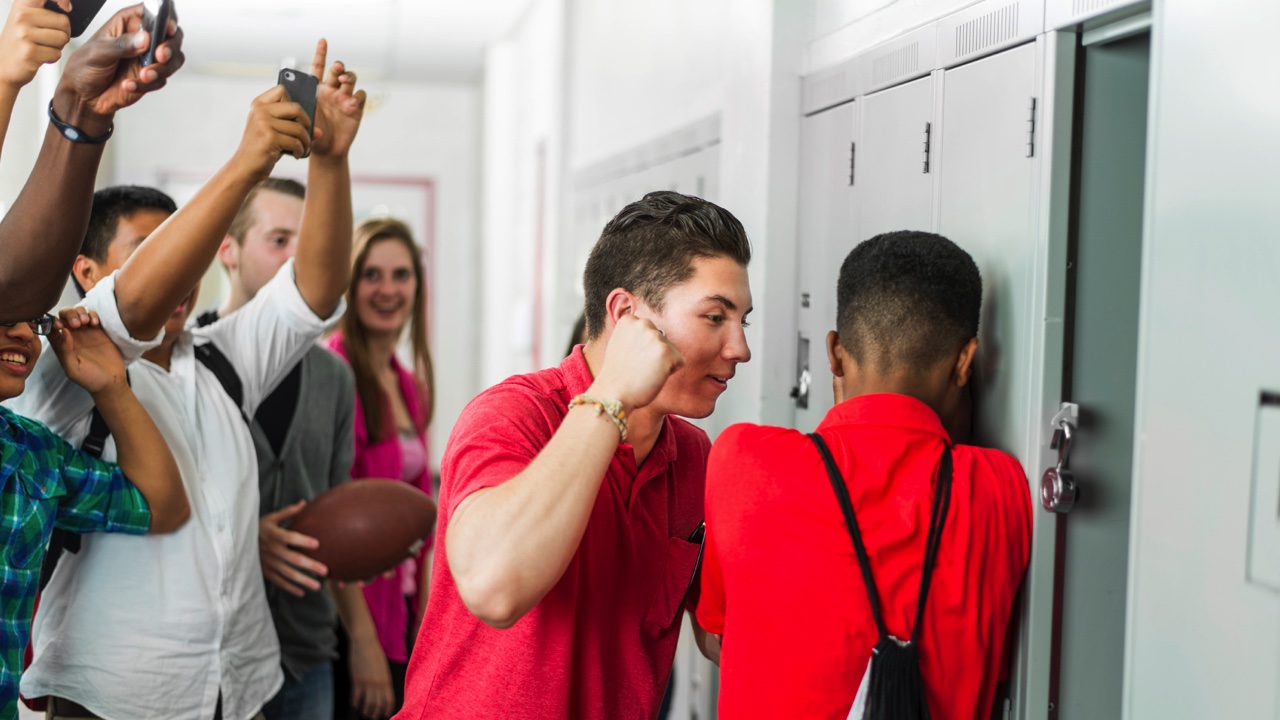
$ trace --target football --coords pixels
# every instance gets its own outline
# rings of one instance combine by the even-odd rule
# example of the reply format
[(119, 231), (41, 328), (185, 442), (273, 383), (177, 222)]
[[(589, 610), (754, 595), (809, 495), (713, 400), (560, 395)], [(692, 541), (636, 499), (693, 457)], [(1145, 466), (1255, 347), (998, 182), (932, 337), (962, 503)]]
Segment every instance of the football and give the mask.
[(406, 558), (415, 556), (434, 531), (437, 507), (433, 499), (417, 488), (401, 481), (381, 479), (361, 479), (342, 484), (321, 494), (309, 502), (290, 524), (291, 530), (316, 538), (320, 542), (317, 549), (300, 551), (328, 566), (330, 579), (347, 582), (373, 579), (392, 569)]

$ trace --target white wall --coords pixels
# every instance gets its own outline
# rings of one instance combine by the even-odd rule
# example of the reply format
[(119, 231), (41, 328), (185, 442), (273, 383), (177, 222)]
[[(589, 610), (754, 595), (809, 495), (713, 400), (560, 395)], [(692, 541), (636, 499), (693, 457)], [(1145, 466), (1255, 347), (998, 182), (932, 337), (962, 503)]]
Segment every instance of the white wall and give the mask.
[[(375, 204), (379, 187), (399, 196), (413, 192), (383, 183), (392, 180), (430, 181), (434, 188), (433, 266), (429, 268), (431, 340), (437, 378), (436, 418), (431, 429), (431, 454), (437, 464), (450, 429), (462, 407), (480, 390), (474, 359), (479, 353), (478, 240), (480, 97), (478, 88), (470, 85), (435, 85), (377, 82), (366, 85), (371, 101), (351, 156), (352, 173), (357, 185), (357, 214)], [(230, 157), (240, 141), (251, 100), (270, 87), (272, 81), (180, 74), (165, 88), (119, 116), (113, 141), (113, 183), (161, 184), (180, 189), (197, 186)], [(276, 167), (276, 174), (305, 179), (305, 164), (285, 156)], [(402, 200), (388, 202), (393, 212), (402, 207), (419, 207)]]

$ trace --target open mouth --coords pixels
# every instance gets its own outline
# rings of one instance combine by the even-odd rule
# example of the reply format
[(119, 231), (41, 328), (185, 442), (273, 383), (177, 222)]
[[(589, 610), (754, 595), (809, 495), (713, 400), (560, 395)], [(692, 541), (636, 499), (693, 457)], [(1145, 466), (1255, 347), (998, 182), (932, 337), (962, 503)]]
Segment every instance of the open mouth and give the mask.
[(732, 379), (732, 374), (727, 376), (707, 376), (711, 381), (723, 389), (727, 389), (727, 385), (730, 379)]
[(0, 366), (13, 373), (21, 375), (25, 375), (30, 359), (30, 355), (24, 351), (11, 350), (0, 351)]

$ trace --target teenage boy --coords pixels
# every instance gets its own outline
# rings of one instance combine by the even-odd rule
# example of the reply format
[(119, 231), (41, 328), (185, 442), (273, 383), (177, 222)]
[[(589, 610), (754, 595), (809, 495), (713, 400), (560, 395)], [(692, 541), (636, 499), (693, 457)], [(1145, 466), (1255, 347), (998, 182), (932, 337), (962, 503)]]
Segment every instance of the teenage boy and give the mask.
[[(333, 660), (337, 658), (336, 624), (340, 616), (351, 643), (351, 703), (369, 717), (386, 717), (395, 700), (390, 670), (359, 584), (320, 586), (328, 568), (298, 551), (318, 547), (317, 539), (283, 527), (314, 497), (348, 480), (353, 456), (354, 379), (347, 364), (321, 346), (313, 346), (259, 407), (250, 424), (258, 459), (260, 500), (259, 545), (268, 603), (281, 646), (284, 686), (262, 711), (268, 720), (333, 720)], [(296, 255), (306, 187), (291, 179), (269, 178), (256, 185), (234, 219), (218, 253), (230, 280), (230, 293), (222, 306), (201, 315), (196, 322), (203, 327), (231, 315), (251, 301), (289, 259)]]
[[(68, 60), (48, 110), (50, 121), (38, 159), (22, 192), (0, 221), (0, 322), (8, 323), (38, 318), (54, 306), (63, 291), (75, 254), (84, 236), (97, 169), (117, 111), (138, 101), (144, 94), (159, 88), (183, 65), (182, 31), (171, 23), (170, 37), (157, 48), (157, 62), (143, 69), (138, 58), (150, 45), (149, 33), (141, 27), (141, 4), (119, 11)], [(4, 29), (0, 36), (0, 139), (7, 127), (19, 89), (32, 80), (41, 63), (57, 61), (69, 37), (70, 25), (66, 15), (44, 8), (43, 0), (14, 0)], [(69, 1), (57, 0), (61, 8), (70, 9)]]
[(707, 436), (680, 417), (708, 417), (739, 363), (750, 359), (743, 327), (752, 306), (747, 271), (751, 248), (741, 224), (727, 211), (706, 201), (672, 192), (655, 192), (625, 207), (605, 228), (584, 270), (588, 342), (555, 368), (508, 379), (473, 400), (457, 422), (443, 460), (439, 538), (428, 607), (409, 667), (405, 706), (397, 718), (653, 718), (657, 712), (670, 672), (688, 589), (696, 576)]
[[(818, 428), (842, 475), (868, 556), (888, 635), (912, 639), (934, 499), (946, 494), (942, 457), (949, 448), (951, 463), (949, 501), (917, 643), (931, 715), (939, 720), (988, 718), (1010, 625), (1013, 600), (1028, 562), (1032, 514), (1026, 478), (1018, 461), (1003, 452), (953, 443), (940, 419), (962, 416), (976, 345), (983, 284), (971, 256), (945, 238), (920, 231), (880, 235), (857, 246), (845, 260), (839, 276), (837, 327), (827, 340), (836, 404)], [(710, 456), (706, 483), (707, 543), (698, 618), (708, 632), (722, 635), (720, 713), (724, 718), (763, 717), (847, 718), (880, 635), (841, 506), (815, 442), (796, 430), (743, 424), (730, 427), (717, 439)]]
[[(122, 192), (102, 192), (73, 275), (87, 293), (83, 304), (101, 314), (103, 328), (130, 361), (131, 383), (169, 441), (192, 501), (193, 522), (172, 537), (131, 543), (85, 542), (79, 553), (64, 555), (49, 583), (33, 628), (35, 657), (22, 686), (27, 697), (51, 696), (54, 715), (89, 713), (107, 718), (160, 717), (178, 720), (244, 719), (253, 717), (281, 686), (280, 654), (265, 598), (258, 552), (258, 471), (252, 438), (245, 421), (340, 312), (349, 273), (352, 218), (347, 153), (360, 122), (365, 95), (354, 92), (355, 77), (335, 62), (319, 89), (314, 143), (309, 140), (306, 114), (277, 87), (256, 98), (240, 149), (186, 206), (170, 217), (165, 211), (121, 209)], [(251, 304), (220, 323), (191, 331), (183, 330), (198, 284), (250, 189), (267, 176), (284, 151), (301, 157), (309, 148), (311, 192), (305, 205), (297, 260), (286, 264)], [(31, 401), (30, 412), (51, 422), (69, 437), (85, 437), (92, 401), (47, 367)], [(326, 47), (319, 44), (312, 72), (323, 75)]]

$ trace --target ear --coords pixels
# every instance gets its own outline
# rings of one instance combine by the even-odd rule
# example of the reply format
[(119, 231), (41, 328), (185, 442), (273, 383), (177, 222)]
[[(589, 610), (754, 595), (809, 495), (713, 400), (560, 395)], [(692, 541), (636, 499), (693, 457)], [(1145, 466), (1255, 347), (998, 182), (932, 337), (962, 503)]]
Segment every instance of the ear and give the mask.
[(615, 326), (624, 315), (635, 314), (640, 305), (639, 300), (630, 292), (624, 289), (619, 288), (612, 291), (606, 299), (606, 314), (608, 325), (610, 329)]
[(219, 248), (217, 254), (218, 258), (229, 273), (238, 267), (238, 243), (234, 237), (226, 235)]
[(964, 387), (971, 379), (974, 359), (978, 348), (978, 341), (975, 336), (965, 343), (959, 351), (953, 371), (953, 381), (957, 387)]
[(830, 369), (833, 376), (837, 378), (843, 378), (845, 373), (843, 362), (843, 348), (840, 346), (838, 332), (834, 330), (828, 332), (826, 339), (826, 347)]
[(76, 256), (72, 269), (72, 275), (79, 284), (82, 289), (87, 292), (93, 288), (102, 278), (102, 274), (98, 265), (95, 261), (82, 254)]

